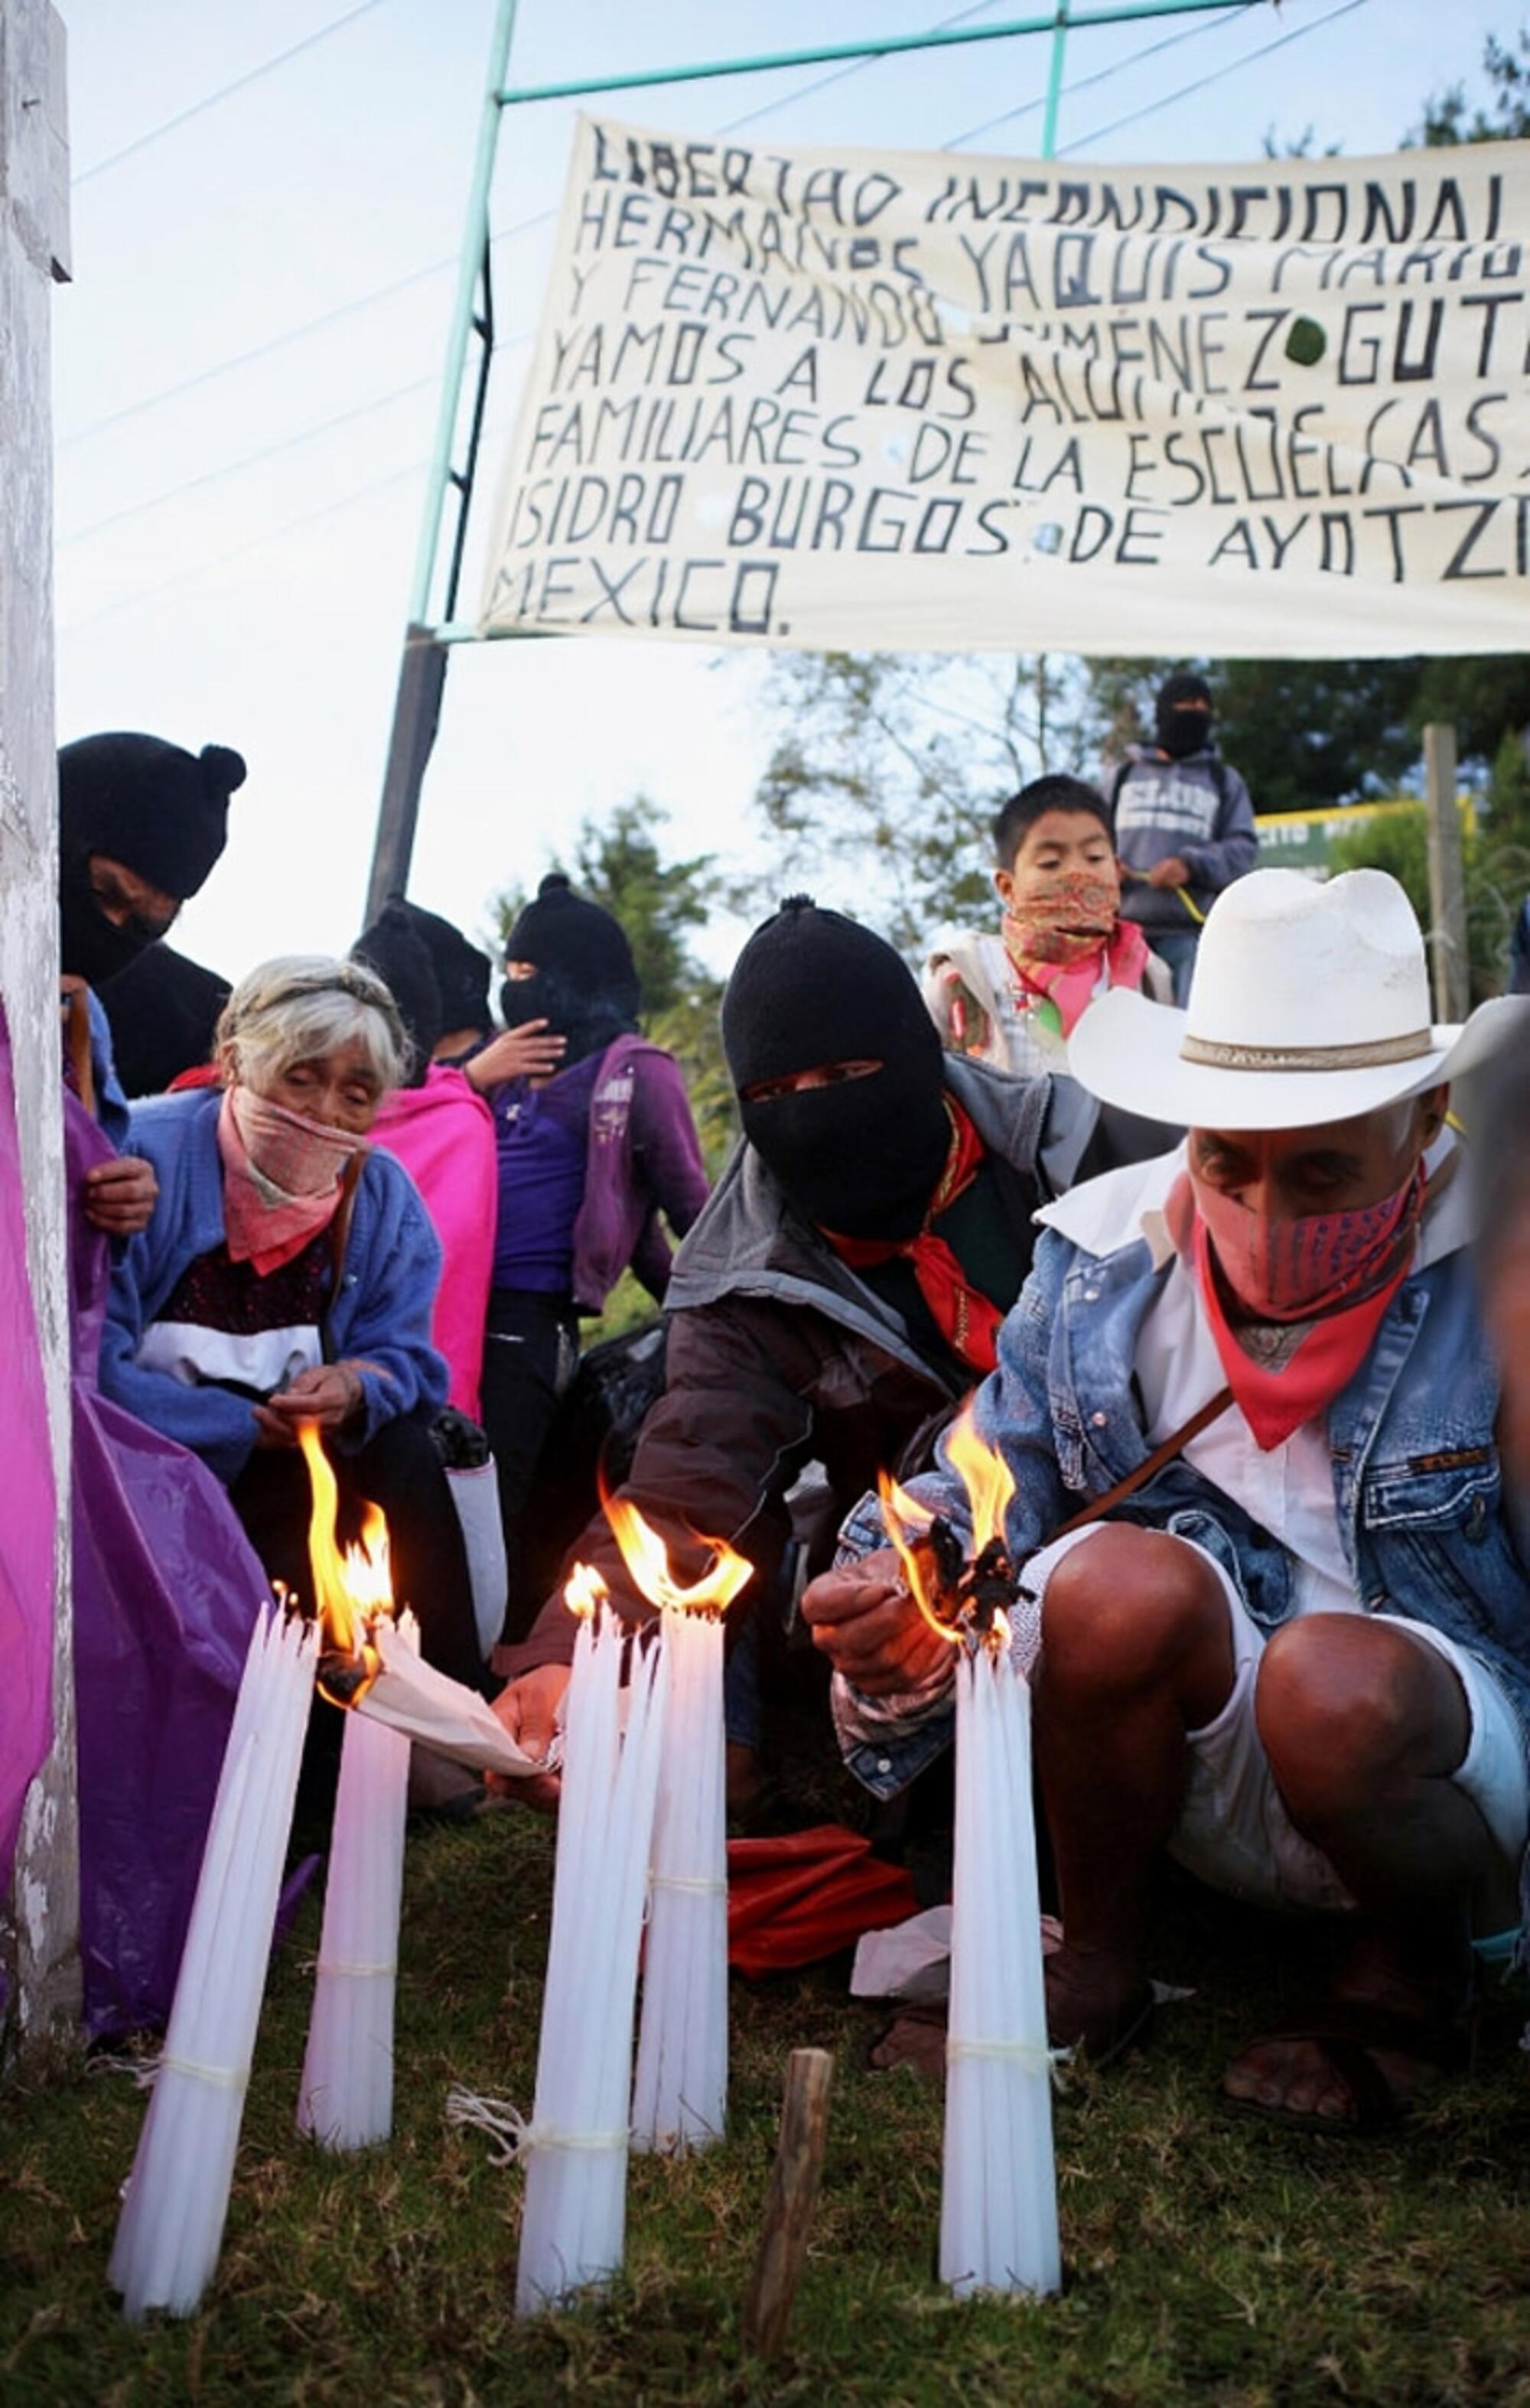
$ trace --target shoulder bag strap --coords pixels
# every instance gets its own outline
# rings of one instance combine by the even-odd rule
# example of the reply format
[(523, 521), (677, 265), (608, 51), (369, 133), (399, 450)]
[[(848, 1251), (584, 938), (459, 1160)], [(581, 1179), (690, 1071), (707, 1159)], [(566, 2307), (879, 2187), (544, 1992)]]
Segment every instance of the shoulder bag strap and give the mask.
[(1175, 1459), (1191, 1441), (1226, 1411), (1233, 1401), (1231, 1386), (1224, 1386), (1179, 1429), (1170, 1435), (1130, 1474), (1050, 1533), (1043, 1544), (1049, 1545), (1058, 1539), (1100, 1521), (1120, 1504), (1150, 1483), (1165, 1466)]

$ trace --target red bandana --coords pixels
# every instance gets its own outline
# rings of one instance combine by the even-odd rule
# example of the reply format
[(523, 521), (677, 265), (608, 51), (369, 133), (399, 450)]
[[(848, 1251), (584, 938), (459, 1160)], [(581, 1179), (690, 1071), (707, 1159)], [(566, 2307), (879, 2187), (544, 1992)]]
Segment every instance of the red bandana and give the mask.
[(971, 1285), (949, 1243), (932, 1233), (932, 1226), (972, 1183), (987, 1151), (971, 1122), (948, 1094), (943, 1099), (952, 1132), (951, 1152), (920, 1232), (911, 1239), (894, 1241), (862, 1240), (822, 1231), (840, 1257), (853, 1268), (871, 1268), (901, 1255), (910, 1261), (921, 1292), (941, 1333), (964, 1363), (984, 1375), (995, 1369), (997, 1336), (1004, 1315), (981, 1291)]
[(1302, 1326), (1291, 1322), (1258, 1325), (1277, 1341), (1268, 1360), (1252, 1355), (1229, 1319), (1210, 1234), (1198, 1211), (1191, 1236), (1198, 1289), (1226, 1379), (1262, 1452), (1285, 1443), (1303, 1424), (1323, 1412), (1354, 1376), (1370, 1347), (1390, 1303), (1411, 1268), (1414, 1230), (1423, 1207), (1423, 1186), (1421, 1179), (1414, 1183), (1400, 1216), (1395, 1268), (1380, 1285), (1352, 1303), (1334, 1303)]

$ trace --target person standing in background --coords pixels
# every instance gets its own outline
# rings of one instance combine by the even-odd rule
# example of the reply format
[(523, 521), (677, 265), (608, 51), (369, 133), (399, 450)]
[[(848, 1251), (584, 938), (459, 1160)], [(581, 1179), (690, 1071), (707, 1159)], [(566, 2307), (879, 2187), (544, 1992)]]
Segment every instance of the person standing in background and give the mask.
[(1237, 771), (1223, 760), (1212, 738), (1213, 696), (1203, 678), (1179, 672), (1165, 680), (1155, 699), (1155, 744), (1133, 748), (1106, 788), (1123, 884), (1122, 916), (1141, 927), (1151, 949), (1173, 973), (1177, 1004), (1186, 1001), (1201, 926), (1215, 896), (1256, 866), (1259, 839), (1248, 788)]

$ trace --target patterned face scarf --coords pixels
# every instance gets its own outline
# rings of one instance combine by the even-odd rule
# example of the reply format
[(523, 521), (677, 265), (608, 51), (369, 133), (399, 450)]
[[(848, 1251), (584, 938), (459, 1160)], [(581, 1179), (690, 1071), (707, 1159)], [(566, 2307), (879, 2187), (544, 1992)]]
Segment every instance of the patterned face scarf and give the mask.
[(1058, 873), (1006, 910), (1001, 926), (1006, 952), (1021, 987), (1053, 1010), (1061, 1035), (1068, 1037), (1094, 993), (1103, 967), (1109, 985), (1139, 988), (1150, 953), (1142, 929), (1119, 918), (1120, 890), (1114, 879), (1087, 870)]
[(1195, 1209), (1191, 1240), (1199, 1290), (1227, 1379), (1261, 1449), (1269, 1451), (1326, 1407), (1356, 1372), (1412, 1260), (1415, 1234), (1425, 1202), (1426, 1176), (1422, 1162), (1394, 1194), (1366, 1208), (1292, 1219), (1275, 1219), (1253, 1212), (1232, 1197), (1188, 1177)]
[(233, 1261), (250, 1260), (262, 1277), (292, 1259), (332, 1221), (340, 1202), (342, 1178), (351, 1160), (369, 1150), (365, 1138), (309, 1120), (237, 1083), (225, 1090), (217, 1125), (218, 1145), (223, 1170), (225, 1239)]

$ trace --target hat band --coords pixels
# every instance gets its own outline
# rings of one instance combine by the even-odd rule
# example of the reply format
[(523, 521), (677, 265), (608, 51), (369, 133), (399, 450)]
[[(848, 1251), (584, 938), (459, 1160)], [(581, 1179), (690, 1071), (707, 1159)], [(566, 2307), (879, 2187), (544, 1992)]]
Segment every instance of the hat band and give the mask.
[(1360, 1069), (1415, 1060), (1434, 1051), (1432, 1031), (1426, 1028), (1401, 1036), (1338, 1046), (1297, 1047), (1270, 1047), (1228, 1043), (1185, 1035), (1180, 1050), (1180, 1059), (1190, 1064), (1237, 1071), (1271, 1072), (1327, 1072)]

